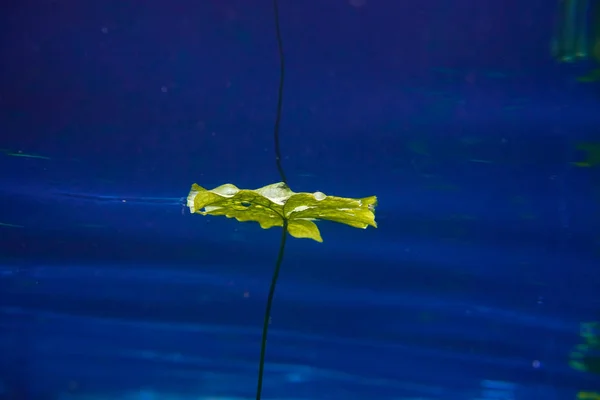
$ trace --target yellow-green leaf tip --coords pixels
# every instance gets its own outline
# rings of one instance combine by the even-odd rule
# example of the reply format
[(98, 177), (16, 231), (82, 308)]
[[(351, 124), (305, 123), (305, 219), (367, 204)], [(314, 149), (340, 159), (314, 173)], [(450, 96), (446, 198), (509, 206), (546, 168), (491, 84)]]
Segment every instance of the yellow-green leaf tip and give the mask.
[(322, 192), (308, 193), (294, 193), (285, 183), (280, 182), (252, 190), (239, 188), (232, 184), (225, 184), (210, 190), (204, 188), (196, 184), (192, 185), (187, 201), (190, 212), (205, 215), (223, 215), (229, 218), (234, 218), (240, 222), (251, 221), (258, 222), (264, 230), (276, 226), (282, 226), (285, 218), (288, 222), (288, 231), (291, 236), (298, 238), (307, 238), (322, 242), (320, 232), (313, 220), (328, 220), (364, 229), (369, 226), (377, 227), (374, 211), (377, 204), (376, 196), (361, 198), (346, 198), (326, 195)]

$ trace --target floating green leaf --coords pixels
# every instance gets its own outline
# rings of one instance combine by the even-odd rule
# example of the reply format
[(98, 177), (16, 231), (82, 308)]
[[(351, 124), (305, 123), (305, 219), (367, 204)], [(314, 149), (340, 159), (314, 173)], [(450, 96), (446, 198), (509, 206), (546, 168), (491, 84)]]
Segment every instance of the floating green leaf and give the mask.
[(375, 221), (374, 209), (377, 203), (376, 196), (356, 199), (332, 196), (328, 196), (321, 192), (309, 193), (294, 193), (285, 183), (281, 182), (262, 187), (254, 190), (241, 189), (231, 184), (225, 184), (210, 190), (206, 189), (194, 183), (186, 201), (191, 213), (198, 213), (204, 215), (223, 215), (229, 218), (234, 218), (240, 222), (253, 221), (258, 222), (263, 229), (284, 225), (284, 220), (288, 220), (288, 231), (291, 236), (298, 238), (307, 238), (322, 242), (320, 231), (313, 221), (319, 219), (332, 221), (364, 229), (368, 226), (378, 227)]

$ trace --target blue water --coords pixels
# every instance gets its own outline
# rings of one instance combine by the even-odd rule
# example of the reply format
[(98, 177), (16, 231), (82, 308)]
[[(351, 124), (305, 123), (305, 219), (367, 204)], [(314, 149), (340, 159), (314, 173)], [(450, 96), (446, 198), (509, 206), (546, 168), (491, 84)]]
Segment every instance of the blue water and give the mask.
[[(378, 196), (377, 227), (364, 230), (319, 221), (324, 243), (290, 238), (277, 288), (268, 343), (263, 399), (405, 400), (568, 400), (581, 391), (600, 390), (595, 377), (569, 367), (569, 354), (580, 341), (580, 323), (600, 319), (599, 169), (574, 166), (586, 158), (578, 143), (600, 141), (600, 85), (576, 81), (592, 64), (558, 64), (550, 55), (555, 3), (538, 0), (525, 2), (348, 0), (295, 2), (279, 0), (287, 69), (281, 137), (283, 163), (292, 190), (351, 197)], [(273, 134), (279, 67), (271, 1), (207, 0), (194, 3), (111, 1), (99, 2), (27, 1), (7, 6), (0, 17), (0, 328), (0, 398), (21, 400), (154, 399), (234, 400), (254, 398), (264, 308), (281, 235), (279, 229), (262, 230), (257, 224), (190, 214), (184, 203), (192, 182), (210, 188), (226, 183), (252, 189), (279, 181), (274, 159)]]

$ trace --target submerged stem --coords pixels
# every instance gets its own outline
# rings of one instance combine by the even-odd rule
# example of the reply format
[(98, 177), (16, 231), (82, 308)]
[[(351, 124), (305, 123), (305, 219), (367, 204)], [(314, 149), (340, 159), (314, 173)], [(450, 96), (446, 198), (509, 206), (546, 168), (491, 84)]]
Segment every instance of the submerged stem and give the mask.
[(284, 257), (287, 235), (288, 221), (284, 218), (282, 233), (279, 249), (279, 251), (272, 277), (264, 318), (261, 340), (261, 346), (258, 378), (256, 396), (256, 400), (260, 400), (262, 391), (265, 359), (266, 348), (268, 332), (270, 321), (271, 310), (281, 265)]

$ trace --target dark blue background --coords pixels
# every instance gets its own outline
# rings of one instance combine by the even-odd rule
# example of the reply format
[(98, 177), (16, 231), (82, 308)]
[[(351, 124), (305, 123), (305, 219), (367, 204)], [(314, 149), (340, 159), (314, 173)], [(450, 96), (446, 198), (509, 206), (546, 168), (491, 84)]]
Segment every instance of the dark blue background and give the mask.
[[(359, 8), (344, 0), (280, 2), (287, 71), (281, 139), (284, 166), (292, 189), (350, 197), (379, 196), (378, 229), (361, 230), (320, 222), (324, 243), (290, 239), (275, 302), (267, 358), (264, 399), (572, 399), (578, 390), (594, 390), (593, 378), (568, 367), (569, 352), (579, 341), (580, 322), (599, 319), (599, 170), (572, 166), (585, 158), (576, 144), (600, 139), (600, 87), (575, 81), (590, 65), (559, 65), (549, 56), (556, 4), (545, 1), (417, 1), (368, 0)], [(189, 214), (183, 203), (192, 182), (209, 188), (228, 182), (251, 189), (278, 181), (272, 139), (279, 68), (271, 1), (42, 1), (6, 4), (0, 17), (0, 327), (0, 390), (6, 398), (71, 399), (195, 398), (207, 399), (254, 398), (263, 309), (279, 240), (278, 229), (264, 231), (254, 224)]]

